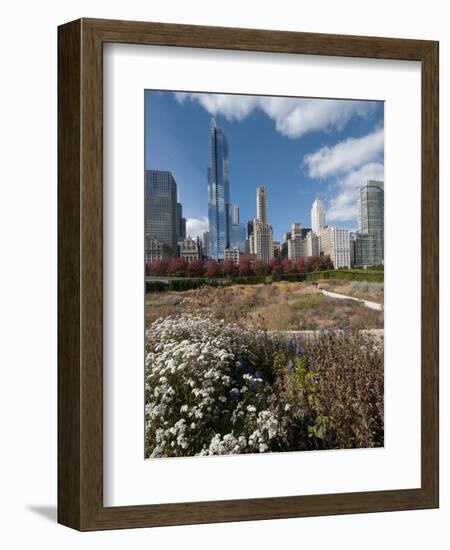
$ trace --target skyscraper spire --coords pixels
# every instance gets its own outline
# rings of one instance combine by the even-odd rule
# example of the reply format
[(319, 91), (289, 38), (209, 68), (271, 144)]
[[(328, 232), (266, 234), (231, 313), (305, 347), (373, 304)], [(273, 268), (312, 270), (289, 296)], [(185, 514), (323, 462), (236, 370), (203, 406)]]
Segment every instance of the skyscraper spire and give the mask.
[(325, 208), (320, 198), (316, 198), (312, 205), (311, 212), (311, 226), (312, 230), (316, 235), (320, 235), (321, 230), (325, 227)]

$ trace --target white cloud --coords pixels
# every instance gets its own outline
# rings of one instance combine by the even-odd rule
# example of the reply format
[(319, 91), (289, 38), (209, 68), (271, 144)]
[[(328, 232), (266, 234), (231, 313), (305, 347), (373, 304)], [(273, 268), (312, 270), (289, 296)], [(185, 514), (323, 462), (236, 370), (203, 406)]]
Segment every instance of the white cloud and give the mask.
[(200, 218), (186, 218), (186, 235), (194, 238), (198, 236), (201, 238), (203, 234), (203, 232), (208, 230), (208, 217), (204, 217)]
[(230, 121), (235, 120), (240, 121), (249, 115), (258, 105), (258, 97), (254, 96), (246, 96), (223, 94), (191, 93), (186, 93), (175, 93), (175, 97), (179, 103), (183, 103), (187, 101), (192, 101), (197, 102), (207, 111), (214, 116), (220, 114)]
[(365, 164), (357, 169), (351, 171), (338, 179), (336, 184), (337, 192), (336, 196), (330, 201), (326, 213), (326, 218), (327, 222), (338, 221), (347, 221), (357, 219), (357, 201), (358, 191), (369, 179), (384, 181), (384, 165), (378, 162)]
[(188, 101), (198, 102), (204, 109), (214, 116), (220, 114), (230, 121), (235, 120), (240, 121), (257, 109), (261, 110), (275, 122), (276, 130), (285, 136), (294, 139), (313, 131), (329, 131), (333, 129), (342, 130), (353, 116), (366, 117), (373, 111), (375, 105), (373, 102), (344, 100), (322, 99), (291, 98), (264, 96), (250, 96), (223, 94), (189, 93), (175, 93), (176, 100), (181, 103)]
[(346, 173), (362, 165), (379, 159), (383, 152), (384, 148), (384, 129), (381, 128), (368, 135), (358, 138), (350, 138), (331, 147), (326, 146), (313, 153), (309, 154), (304, 157), (304, 163), (308, 169), (308, 175), (311, 177), (328, 177)]

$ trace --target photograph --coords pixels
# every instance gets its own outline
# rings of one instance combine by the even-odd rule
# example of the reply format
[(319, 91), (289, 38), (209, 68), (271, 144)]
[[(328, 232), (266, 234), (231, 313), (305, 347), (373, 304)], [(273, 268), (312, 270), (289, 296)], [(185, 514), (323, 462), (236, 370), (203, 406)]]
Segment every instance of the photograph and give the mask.
[(145, 311), (145, 459), (374, 448), (384, 446), (384, 101), (251, 95), (145, 89), (144, 243)]

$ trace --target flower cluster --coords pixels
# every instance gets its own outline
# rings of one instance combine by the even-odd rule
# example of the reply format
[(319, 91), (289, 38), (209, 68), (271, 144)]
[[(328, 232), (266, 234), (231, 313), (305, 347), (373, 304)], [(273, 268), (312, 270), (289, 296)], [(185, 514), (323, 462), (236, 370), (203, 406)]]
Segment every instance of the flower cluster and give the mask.
[(185, 314), (156, 320), (146, 332), (146, 455), (152, 457), (208, 455), (257, 452), (264, 452), (270, 449), (270, 442), (278, 437), (278, 420), (269, 409), (272, 398), (271, 384), (273, 360), (273, 344), (262, 331), (247, 330), (234, 324), (228, 324), (211, 316)]

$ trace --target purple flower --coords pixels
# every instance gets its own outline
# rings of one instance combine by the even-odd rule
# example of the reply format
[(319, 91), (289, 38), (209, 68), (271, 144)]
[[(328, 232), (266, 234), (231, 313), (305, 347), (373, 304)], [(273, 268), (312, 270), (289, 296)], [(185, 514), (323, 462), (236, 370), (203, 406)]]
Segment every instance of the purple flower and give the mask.
[(307, 366), (309, 371), (313, 371), (314, 370), (314, 366), (312, 364), (308, 364)]
[(312, 384), (317, 384), (318, 382), (317, 378), (314, 376), (310, 378), (312, 379), (311, 380)]
[(260, 371), (256, 371), (254, 376), (256, 377), (254, 378), (261, 379), (262, 377), (262, 375)]
[(306, 350), (302, 347), (297, 347), (296, 351), (296, 355), (300, 357), (302, 357), (304, 354), (305, 356)]
[(295, 365), (292, 360), (290, 360), (287, 367), (290, 372), (291, 372), (295, 370)]

